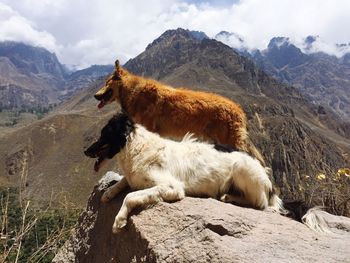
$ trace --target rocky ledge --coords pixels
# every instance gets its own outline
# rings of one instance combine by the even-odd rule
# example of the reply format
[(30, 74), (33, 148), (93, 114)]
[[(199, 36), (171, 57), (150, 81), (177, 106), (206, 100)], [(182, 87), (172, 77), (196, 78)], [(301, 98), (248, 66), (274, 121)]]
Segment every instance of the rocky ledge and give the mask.
[(129, 219), (127, 227), (119, 235), (112, 234), (111, 228), (116, 214), (127, 192), (125, 192), (107, 204), (100, 203), (100, 198), (105, 188), (112, 183), (120, 179), (119, 175), (109, 172), (91, 194), (86, 210), (80, 217), (77, 228), (70, 238), (56, 256), (53, 262), (188, 262), (321, 262), (349, 262), (350, 256), (349, 244), (350, 240), (350, 219), (345, 217), (338, 217), (325, 213), (327, 222), (333, 233), (317, 233), (310, 230), (305, 225), (274, 213), (244, 208), (220, 202), (213, 199), (191, 198), (187, 197), (181, 201), (173, 203), (160, 203), (151, 208), (135, 211)]

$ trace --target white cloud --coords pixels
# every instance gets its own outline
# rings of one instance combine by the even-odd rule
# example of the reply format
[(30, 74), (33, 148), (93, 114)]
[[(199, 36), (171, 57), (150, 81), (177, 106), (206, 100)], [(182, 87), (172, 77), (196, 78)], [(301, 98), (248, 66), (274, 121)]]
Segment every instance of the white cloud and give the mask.
[(300, 44), (307, 35), (318, 35), (330, 46), (334, 46), (335, 43), (348, 43), (350, 40), (350, 25), (349, 21), (350, 7), (350, 1), (344, 0), (330, 1), (332, 0), (325, 0), (321, 1), (315, 0), (296, 1), (290, 0), (266, 0), (262, 1), (256, 0), (245, 0), (232, 7), (233, 16), (231, 21), (232, 25), (239, 25), (236, 32), (240, 33), (251, 48), (265, 48), (271, 38), (277, 36), (285, 36), (290, 38), (291, 42)]
[[(222, 30), (236, 33), (244, 39), (249, 48), (265, 48), (271, 38), (275, 36), (288, 36), (292, 42), (300, 42), (308, 35), (320, 35), (325, 42), (329, 44), (350, 42), (350, 28), (348, 16), (350, 12), (350, 1), (346, 0), (282, 0), (249, 0), (233, 1), (223, 0), (217, 1), (151, 0), (147, 1), (139, 0), (130, 1), (126, 0), (91, 0), (87, 1), (79, 0), (0, 0), (5, 4), (0, 4), (0, 39), (8, 38), (36, 43), (57, 51), (61, 62), (68, 64), (78, 64), (82, 67), (92, 64), (101, 64), (112, 63), (117, 56), (124, 62), (142, 52), (148, 44), (166, 30), (179, 27), (203, 31), (212, 37)], [(325, 49), (324, 45), (320, 45), (320, 49)]]
[(235, 33), (225, 32), (227, 31), (219, 33), (215, 37), (215, 39), (229, 46), (239, 50), (245, 50), (246, 48), (245, 43), (243, 38)]
[(0, 41), (6, 40), (15, 41), (20, 41), (28, 43), (34, 45), (45, 47), (51, 51), (58, 52), (58, 46), (56, 45), (55, 38), (49, 33), (45, 31), (36, 30), (32, 22), (21, 16), (10, 7), (1, 3), (0, 4)]

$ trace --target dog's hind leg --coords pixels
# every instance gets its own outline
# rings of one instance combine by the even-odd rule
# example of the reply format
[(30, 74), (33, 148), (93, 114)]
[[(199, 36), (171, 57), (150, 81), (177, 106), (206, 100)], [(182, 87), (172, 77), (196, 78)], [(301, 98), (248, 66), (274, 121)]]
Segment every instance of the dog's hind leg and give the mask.
[(175, 201), (183, 199), (185, 195), (184, 191), (182, 187), (171, 185), (160, 185), (150, 188), (133, 192), (129, 193), (125, 198), (121, 207), (116, 217), (114, 222), (112, 231), (115, 233), (119, 232), (127, 223), (127, 218), (129, 213), (135, 208), (139, 206), (144, 207), (150, 205), (155, 204), (161, 201)]
[(220, 200), (227, 203), (231, 203), (237, 205), (245, 207), (249, 207), (257, 209), (262, 210), (266, 209), (268, 205), (268, 201), (266, 196), (264, 192), (262, 191), (258, 192), (257, 188), (256, 190), (257, 192), (253, 191), (254, 192), (249, 192), (238, 195), (236, 194), (232, 194), (228, 193), (221, 196)]
[(246, 207), (251, 207), (251, 205), (249, 201), (244, 198), (244, 196), (240, 196), (229, 194), (223, 194), (220, 199), (222, 202), (235, 204), (236, 205)]
[(104, 193), (101, 198), (101, 201), (105, 203), (110, 201), (112, 199), (128, 186), (128, 183), (125, 177), (123, 177), (120, 181), (113, 185), (108, 188)]

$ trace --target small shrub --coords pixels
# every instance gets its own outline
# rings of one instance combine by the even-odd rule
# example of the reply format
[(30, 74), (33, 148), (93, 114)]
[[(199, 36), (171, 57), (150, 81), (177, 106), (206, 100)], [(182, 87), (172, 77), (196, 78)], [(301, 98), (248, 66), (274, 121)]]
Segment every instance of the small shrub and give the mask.
[(314, 204), (323, 205), (327, 211), (333, 214), (338, 215), (350, 216), (350, 168), (341, 168), (331, 174), (320, 173), (313, 176), (305, 176), (305, 194), (307, 203)]
[(3, 187), (0, 191), (1, 208), (0, 213), (0, 224), (1, 228), (0, 239), (0, 255), (4, 255), (0, 260), (6, 262), (51, 262), (58, 248), (62, 246), (65, 241), (69, 236), (71, 230), (74, 226), (80, 212), (79, 210), (65, 208), (59, 209), (47, 208), (43, 209), (39, 208), (32, 208), (29, 201), (20, 200), (18, 189), (14, 188), (3, 189)]

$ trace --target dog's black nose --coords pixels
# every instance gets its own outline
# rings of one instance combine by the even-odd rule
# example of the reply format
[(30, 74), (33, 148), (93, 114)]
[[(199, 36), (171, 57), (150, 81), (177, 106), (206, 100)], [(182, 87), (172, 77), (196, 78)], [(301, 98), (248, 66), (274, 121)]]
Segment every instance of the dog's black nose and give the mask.
[(102, 100), (104, 95), (102, 94), (95, 94), (94, 97), (96, 100), (101, 101)]
[(106, 101), (106, 102), (110, 100), (113, 95), (113, 90), (109, 88), (105, 92), (101, 93), (99, 92), (94, 95), (95, 99), (99, 101)]
[(90, 146), (89, 148), (84, 151), (85, 156), (92, 158), (95, 158), (96, 156), (96, 155)]
[(85, 156), (86, 156), (90, 157), (89, 154), (88, 150), (85, 150), (84, 152)]

